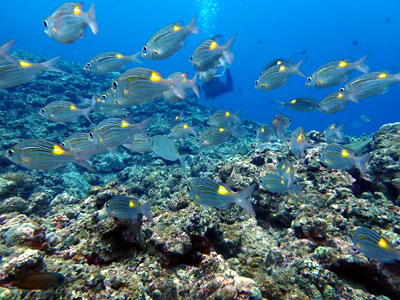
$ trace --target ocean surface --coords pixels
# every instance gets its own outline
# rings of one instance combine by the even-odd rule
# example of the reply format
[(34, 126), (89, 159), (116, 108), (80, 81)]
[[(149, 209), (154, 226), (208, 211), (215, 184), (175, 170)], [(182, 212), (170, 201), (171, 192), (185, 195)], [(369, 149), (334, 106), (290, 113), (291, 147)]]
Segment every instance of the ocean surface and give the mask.
[[(139, 51), (150, 36), (164, 25), (179, 21), (189, 22), (194, 14), (198, 15), (199, 34), (189, 36), (183, 49), (171, 57), (161, 61), (146, 60), (146, 66), (156, 69), (165, 74), (177, 71), (194, 72), (189, 59), (195, 48), (205, 38), (222, 35), (225, 41), (235, 33), (239, 33), (233, 47), (235, 59), (231, 69), (235, 90), (208, 103), (218, 108), (235, 110), (242, 107), (242, 118), (270, 124), (275, 113), (280, 112), (291, 116), (293, 129), (301, 125), (307, 130), (322, 130), (334, 122), (346, 124), (345, 133), (353, 135), (375, 132), (382, 124), (399, 120), (398, 95), (400, 91), (400, 85), (394, 85), (388, 94), (376, 96), (359, 104), (350, 103), (344, 111), (331, 115), (316, 112), (305, 114), (278, 107), (274, 100), (287, 101), (296, 97), (310, 96), (320, 100), (330, 92), (338, 90), (339, 86), (318, 90), (304, 86), (304, 78), (295, 75), (289, 79), (289, 84), (270, 92), (262, 92), (254, 88), (254, 83), (265, 64), (276, 58), (290, 58), (293, 54), (304, 52), (307, 60), (300, 69), (307, 76), (322, 64), (334, 60), (349, 58), (356, 60), (369, 53), (367, 63), (371, 71), (387, 70), (392, 73), (400, 72), (400, 42), (400, 21), (398, 17), (400, 3), (394, 0), (374, 1), (321, 1), (315, 0), (305, 1), (252, 1), (248, 4), (241, 1), (143, 1), (113, 0), (95, 1), (97, 18), (99, 22), (99, 32), (97, 36), (87, 32), (86, 37), (69, 45), (60, 44), (44, 35), (42, 20), (63, 1), (32, 1), (4, 1), (0, 3), (2, 13), (0, 38), (3, 42), (15, 39), (14, 49), (21, 49), (46, 57), (61, 56), (66, 60), (83, 64), (96, 54), (105, 51), (118, 51), (129, 54)], [(364, 122), (360, 116), (367, 116), (370, 121)], [(360, 72), (352, 72), (351, 77), (358, 76)], [(83, 9), (88, 10), (90, 2)]]

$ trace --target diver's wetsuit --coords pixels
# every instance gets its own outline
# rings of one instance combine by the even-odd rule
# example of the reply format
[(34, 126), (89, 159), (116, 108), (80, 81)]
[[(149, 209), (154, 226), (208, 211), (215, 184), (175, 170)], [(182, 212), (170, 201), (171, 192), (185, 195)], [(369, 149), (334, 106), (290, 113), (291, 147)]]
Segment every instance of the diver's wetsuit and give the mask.
[(204, 93), (206, 99), (209, 100), (214, 99), (222, 94), (231, 92), (233, 89), (233, 83), (229, 68), (225, 71), (226, 77), (226, 83), (224, 83), (221, 79), (220, 81), (220, 77), (214, 78), (210, 81), (202, 84), (202, 90)]

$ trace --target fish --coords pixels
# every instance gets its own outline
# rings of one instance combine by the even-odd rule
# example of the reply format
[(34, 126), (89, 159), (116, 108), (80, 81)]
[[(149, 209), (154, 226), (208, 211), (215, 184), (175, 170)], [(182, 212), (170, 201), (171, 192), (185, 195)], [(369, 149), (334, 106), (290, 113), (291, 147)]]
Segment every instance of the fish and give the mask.
[(282, 114), (276, 114), (274, 117), (272, 124), (272, 126), (277, 137), (282, 141), (286, 140), (285, 139), (284, 135), (291, 123), (291, 119), (287, 116)]
[(368, 123), (372, 120), (367, 116), (365, 115), (361, 115), (360, 117), (363, 122)]
[(152, 150), (146, 138), (141, 134), (135, 134), (132, 140), (129, 140), (129, 142), (122, 145), (123, 146), (129, 150), (133, 152), (140, 153), (151, 152)]
[(332, 123), (325, 131), (325, 139), (326, 143), (330, 144), (335, 143), (343, 143), (344, 141), (344, 135), (343, 130), (344, 124), (343, 124), (339, 126), (338, 127), (336, 123)]
[(291, 135), (290, 142), (290, 148), (293, 154), (302, 159), (304, 158), (304, 151), (307, 145), (306, 136), (303, 127), (300, 126), (293, 131)]
[(86, 71), (98, 74), (104, 74), (117, 71), (121, 69), (127, 64), (131, 62), (142, 63), (137, 57), (140, 53), (140, 52), (127, 56), (122, 55), (121, 53), (115, 52), (105, 52), (97, 55), (90, 59), (85, 65), (83, 69)]
[(148, 143), (152, 151), (157, 155), (166, 160), (171, 161), (175, 161), (179, 160), (184, 171), (186, 171), (188, 166), (187, 167), (186, 161), (187, 155), (180, 155), (180, 154), (174, 143), (167, 137), (160, 135), (156, 135), (148, 139)]
[(219, 36), (218, 35), (210, 39), (204, 40), (196, 49), (192, 55), (190, 59), (193, 64), (194, 68), (199, 71), (206, 71), (210, 69), (218, 68), (219, 64), (222, 64), (221, 59), (224, 59), (230, 66), (233, 62), (234, 57), (233, 53), (230, 48), (237, 35), (236, 33), (225, 45), (221, 46), (216, 41)]
[(10, 50), (14, 42), (14, 40), (10, 40), (10, 41), (4, 44), (0, 47), (0, 65), (9, 64), (18, 64), (18, 62), (14, 57), (10, 55)]
[(80, 156), (78, 157), (82, 157), (87, 160), (88, 160), (96, 154), (101, 153), (105, 153), (109, 151), (100, 147), (88, 139), (89, 134), (82, 132), (76, 132), (69, 136), (64, 141), (60, 143), (61, 146), (67, 149), (71, 152)]
[(98, 26), (95, 14), (95, 6), (93, 3), (87, 13), (82, 11), (83, 3), (70, 3), (65, 3), (61, 5), (48, 17), (43, 20), (44, 32), (51, 38), (58, 42), (65, 44), (72, 43), (79, 38), (83, 38), (85, 34), (85, 29), (88, 24), (92, 31), (95, 36), (98, 32)]
[(201, 146), (208, 147), (217, 145), (222, 143), (232, 135), (232, 134), (237, 136), (238, 135), (237, 130), (238, 124), (233, 127), (229, 129), (223, 128), (214, 127), (210, 127), (208, 128), (199, 135), (196, 141), (196, 143), (200, 145)]
[(191, 134), (197, 137), (197, 135), (196, 128), (194, 127), (189, 126), (187, 123), (180, 123), (171, 128), (171, 132), (174, 137), (179, 138), (188, 138)]
[(239, 116), (241, 112), (241, 108), (234, 114), (232, 114), (232, 112), (228, 110), (219, 110), (214, 113), (207, 121), (208, 125), (213, 127), (226, 128), (230, 126), (234, 123), (236, 122), (241, 123)]
[(349, 170), (354, 166), (360, 170), (362, 176), (364, 177), (366, 173), (366, 165), (369, 159), (369, 155), (365, 155), (360, 157), (356, 157), (353, 150), (337, 144), (330, 144), (322, 151), (321, 156), (321, 162), (325, 164), (330, 168), (339, 169)]
[(166, 58), (171, 56), (182, 48), (183, 48), (185, 40), (189, 34), (193, 33), (196, 34), (199, 32), (198, 28), (195, 24), (197, 17), (196, 14), (187, 26), (182, 26), (181, 22), (171, 24), (161, 29), (151, 36), (147, 43), (142, 47), (141, 56), (148, 59), (154, 60), (158, 60)]
[(365, 64), (365, 60), (369, 57), (366, 55), (357, 61), (352, 63), (345, 60), (338, 60), (327, 63), (317, 69), (311, 76), (307, 77), (305, 84), (308, 86), (316, 88), (327, 88), (348, 80), (349, 74), (356, 70), (366, 74), (369, 70), (369, 67)]
[(292, 181), (285, 181), (285, 177), (286, 176), (277, 174), (268, 173), (261, 179), (260, 183), (262, 187), (270, 192), (275, 193), (285, 194), (289, 192), (290, 190), (294, 191), (297, 195), (301, 196), (301, 190), (303, 187), (303, 185), (294, 185), (294, 178), (292, 178)]
[(112, 198), (105, 204), (106, 210), (108, 214), (116, 218), (121, 219), (127, 219), (136, 220), (140, 214), (145, 216), (149, 221), (153, 223), (153, 220), (151, 208), (152, 204), (152, 200), (150, 200), (144, 204), (140, 206), (137, 200), (124, 195), (117, 195)]
[(222, 76), (222, 74), (217, 76), (218, 68), (212, 68), (208, 70), (207, 71), (203, 71), (199, 72), (200, 77), (199, 75), (201, 81), (204, 82), (208, 82), (212, 80), (213, 78)]
[(91, 124), (92, 122), (88, 115), (92, 112), (93, 108), (89, 107), (84, 109), (81, 109), (71, 102), (65, 101), (54, 101), (44, 106), (46, 107), (41, 108), (39, 114), (47, 120), (62, 124), (73, 123), (77, 122), (80, 117), (85, 117)]
[(118, 118), (108, 118), (97, 125), (88, 135), (88, 139), (103, 148), (107, 148), (110, 152), (114, 152), (114, 148), (123, 144), (128, 143), (130, 138), (135, 134), (141, 133), (146, 137), (145, 129), (150, 125), (152, 118), (149, 118), (139, 123), (132, 124), (125, 120)]
[(162, 97), (164, 92), (171, 90), (177, 96), (182, 99), (186, 98), (186, 93), (182, 85), (184, 77), (178, 77), (169, 80), (163, 79), (161, 74), (154, 70), (143, 68), (134, 68), (125, 72), (117, 79), (113, 81), (112, 90), (114, 94), (113, 101), (120, 105), (122, 107), (128, 107), (152, 100), (157, 99)]
[(291, 189), (293, 186), (295, 181), (294, 172), (294, 168), (292, 164), (289, 162), (284, 160), (280, 162), (279, 162), (277, 166), (278, 175), (283, 177), (282, 178), (282, 179), (288, 188), (289, 189)]
[[(200, 98), (200, 93), (197, 84), (197, 80), (198, 74), (196, 73), (193, 78), (189, 80), (186, 73), (179, 72), (175, 72), (165, 78), (168, 80), (173, 80), (179, 77), (182, 78), (182, 88), (185, 93), (190, 89), (193, 91), (197, 98)], [(171, 102), (175, 102), (179, 100), (181, 100), (181, 98), (176, 95), (172, 90), (168, 90), (163, 93), (163, 98), (167, 101)]]
[(57, 287), (63, 285), (65, 278), (62, 273), (50, 272), (43, 272), (41, 273), (19, 273), (11, 275), (4, 279), (0, 280), (0, 286), (16, 287), (21, 289), (30, 290), (43, 290)]
[(267, 124), (265, 125), (263, 125), (258, 131), (257, 129), (256, 138), (263, 142), (270, 142), (276, 140), (276, 136), (274, 130), (271, 125)]
[(328, 114), (332, 114), (336, 113), (345, 109), (347, 103), (351, 102), (358, 103), (358, 96), (353, 96), (355, 95), (351, 93), (337, 92), (333, 92), (329, 94), (318, 104), (318, 109), (322, 112)]
[(260, 73), (261, 76), (267, 69), (268, 69), (274, 66), (283, 64), (285, 61), (286, 63), (285, 59), (281, 58), (277, 58), (279, 59), (274, 59), (268, 63), (267, 63), (263, 69)]
[(25, 168), (33, 170), (46, 170), (55, 169), (66, 165), (71, 162), (75, 163), (93, 172), (95, 171), (86, 160), (78, 154), (75, 154), (63, 147), (51, 141), (43, 139), (26, 139), (6, 151), (6, 158), (18, 165)]
[(294, 99), (287, 102), (284, 102), (276, 100), (274, 101), (280, 104), (280, 107), (287, 107), (292, 110), (294, 111), (305, 112), (309, 112), (314, 111), (318, 109), (318, 104), (319, 102), (313, 98), (309, 97), (299, 97)]
[(354, 230), (351, 237), (352, 241), (357, 248), (360, 249), (363, 254), (370, 259), (377, 260), (384, 263), (389, 263), (396, 262), (400, 261), (400, 251), (394, 248), (392, 244), (376, 232), (370, 229), (363, 227), (359, 227)]
[(290, 76), (296, 74), (303, 77), (306, 77), (299, 69), (305, 60), (305, 57), (295, 65), (289, 63), (284, 63), (275, 65), (268, 68), (259, 76), (255, 83), (255, 88), (264, 91), (270, 91), (275, 89), (286, 84)]
[(216, 182), (210, 179), (204, 178), (193, 178), (190, 185), (189, 192), (189, 198), (199, 203), (206, 211), (209, 207), (213, 207), (219, 209), (224, 210), (229, 208), (231, 204), (235, 204), (241, 207), (246, 211), (253, 217), (255, 217), (255, 212), (252, 205), (248, 200), (251, 196), (255, 189), (257, 184), (253, 184), (248, 187), (239, 193), (234, 193), (230, 188)]
[(41, 63), (33, 63), (23, 60), (19, 60), (17, 64), (12, 64), (0, 65), (0, 88), (7, 88), (17, 86), (30, 81), (36, 78), (38, 74), (46, 71), (50, 71), (54, 72), (65, 73), (54, 66), (61, 57), (57, 57)]
[(395, 83), (400, 82), (400, 73), (394, 74), (390, 74), (384, 71), (374, 72), (361, 75), (351, 80), (346, 84), (339, 90), (340, 92), (352, 94), (355, 90), (358, 94), (357, 99), (359, 100), (371, 97), (376, 95), (383, 94), (387, 93), (391, 85)]

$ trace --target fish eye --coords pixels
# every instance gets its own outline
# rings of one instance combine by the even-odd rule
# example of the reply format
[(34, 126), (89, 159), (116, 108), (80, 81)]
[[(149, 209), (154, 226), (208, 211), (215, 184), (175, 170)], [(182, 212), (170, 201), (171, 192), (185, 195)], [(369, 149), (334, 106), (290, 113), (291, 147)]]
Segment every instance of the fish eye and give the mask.
[(92, 66), (91, 62), (88, 62), (86, 65), (87, 68), (91, 68)]
[(93, 138), (94, 134), (93, 132), (90, 132), (89, 135), (90, 138)]
[(255, 83), (256, 86), (258, 86), (259, 82), (259, 80), (256, 80)]
[(339, 92), (343, 92), (345, 89), (343, 87), (339, 89)]
[(118, 82), (117, 81), (113, 81), (113, 85), (116, 89), (118, 86)]
[(307, 83), (308, 81), (309, 83), (312, 81), (312, 77), (308, 77), (307, 79)]
[(143, 54), (147, 54), (147, 46), (143, 46), (142, 50)]
[(48, 24), (47, 20), (44, 20), (43, 23), (44, 27), (47, 28), (48, 28)]
[(104, 94), (101, 96), (101, 100), (106, 100), (107, 96), (108, 95)]
[(60, 145), (63, 147), (65, 147), (65, 142), (61, 142)]
[(45, 110), (45, 108), (41, 108), (40, 113), (40, 114), (44, 114)]
[(14, 154), (14, 150), (12, 149), (10, 149), (7, 151), (8, 155), (13, 155)]
[(191, 61), (193, 61), (193, 54), (190, 58)]

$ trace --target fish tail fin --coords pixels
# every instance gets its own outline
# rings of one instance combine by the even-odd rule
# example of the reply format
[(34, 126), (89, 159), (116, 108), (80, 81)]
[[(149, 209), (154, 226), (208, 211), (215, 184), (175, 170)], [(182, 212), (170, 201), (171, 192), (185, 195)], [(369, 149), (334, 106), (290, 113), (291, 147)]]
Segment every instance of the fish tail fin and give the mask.
[(13, 57), (10, 54), (10, 50), (14, 42), (14, 40), (10, 40), (10, 41), (6, 43), (0, 47), (0, 56), (2, 57), (7, 61), (11, 63), (17, 63), (17, 60)]
[(81, 110), (84, 117), (91, 123), (92, 123), (91, 118), (90, 120), (89, 115), (93, 110), (94, 112), (94, 108), (92, 105), (89, 107), (85, 108)]
[(142, 64), (144, 63), (142, 61), (138, 59), (138, 57), (141, 53), (140, 51), (127, 57), (128, 58), (130, 62), (134, 62)]
[(75, 162), (78, 166), (79, 165), (84, 168), (94, 173), (96, 172), (92, 166), (90, 165), (88, 161), (79, 156), (79, 153), (78, 156), (75, 157), (74, 164)]
[(228, 64), (232, 64), (234, 59), (234, 55), (230, 48), (237, 35), (236, 33), (226, 44), (222, 46), (223, 52), (223, 56)]
[(151, 223), (154, 223), (152, 215), (152, 212), (151, 207), (153, 203), (152, 200), (149, 200), (140, 207), (140, 213), (144, 215)]
[(345, 136), (343, 131), (344, 125), (345, 124), (341, 124), (341, 125), (337, 127), (336, 132), (337, 138), (340, 142), (344, 142), (344, 138)]
[(400, 73), (396, 73), (398, 74), (394, 74), (396, 80), (400, 82)]
[(196, 18), (197, 20), (197, 15), (194, 15), (194, 16), (191, 21), (191, 22), (186, 26), (190, 29), (191, 33), (195, 34), (199, 33), (199, 29), (196, 25), (195, 27)]
[(279, 104), (278, 108), (281, 108), (285, 106), (285, 102), (278, 100), (274, 100), (272, 101)]
[(368, 65), (365, 64), (365, 60), (369, 57), (369, 54), (367, 54), (365, 55), (357, 61), (355, 63), (357, 71), (358, 70), (363, 73), (367, 73), (369, 72), (369, 68)]
[(299, 61), (296, 65), (293, 66), (295, 73), (296, 74), (297, 74), (302, 77), (307, 78), (307, 76), (306, 76), (299, 70), (300, 66), (304, 63), (307, 58), (308, 57), (304, 57), (303, 59)]
[(235, 204), (239, 205), (241, 207), (248, 212), (251, 216), (255, 217), (255, 213), (254, 209), (252, 205), (248, 200), (248, 198), (250, 198), (254, 191), (257, 185), (258, 184), (252, 184), (252, 185), (248, 187), (241, 192), (236, 199)]
[(367, 163), (369, 160), (369, 155), (364, 155), (360, 157), (357, 157), (355, 161), (355, 166), (360, 170), (362, 178), (363, 177), (364, 177), (366, 173), (367, 169)]
[(41, 63), (41, 65), (45, 67), (48, 71), (58, 72), (61, 73), (65, 73), (65, 72), (53, 66), (57, 64), (57, 63), (60, 58), (60, 56), (56, 57), (47, 61)]
[(294, 193), (295, 192), (298, 196), (302, 197), (303, 195), (302, 189), (306, 186), (303, 184), (295, 184), (297, 185), (292, 185), (292, 189)]
[(359, 103), (360, 89), (360, 87), (357, 87), (351, 91), (348, 95), (350, 101), (355, 103)]
[(238, 138), (240, 137), (240, 132), (239, 134), (238, 128), (239, 124), (236, 124), (235, 126), (230, 129), (232, 133), (232, 135)]
[(182, 83), (182, 77), (179, 76), (179, 77), (169, 80), (165, 80), (165, 81), (169, 86), (172, 92), (178, 97), (182, 99), (185, 99), (186, 97), (186, 93), (183, 88)]
[(90, 8), (87, 14), (88, 19), (87, 22), (93, 33), (93, 34), (97, 35), (98, 31), (98, 24), (96, 18), (95, 7), (94, 3), (93, 3)]
[(198, 73), (196, 73), (194, 77), (192, 79), (188, 81), (192, 90), (195, 94), (198, 97), (196, 98), (200, 98), (200, 94), (197, 84)]
[(240, 116), (240, 115), (242, 111), (242, 107), (240, 107), (233, 116), (234, 116), (235, 120), (240, 124), (241, 123)]
[(189, 168), (189, 166), (187, 162), (188, 162), (189, 155), (187, 154), (183, 154), (185, 155), (180, 155), (179, 157), (179, 161), (183, 170), (185, 175), (186, 175), (187, 172)]
[(199, 129), (198, 126), (193, 126), (195, 127), (191, 127), (191, 131), (193, 135), (197, 138), (198, 134), (199, 133), (197, 133)]
[(135, 126), (146, 139), (147, 140), (151, 139), (150, 138), (147, 134), (145, 130), (151, 125), (152, 117), (150, 117), (139, 123), (135, 124)]

